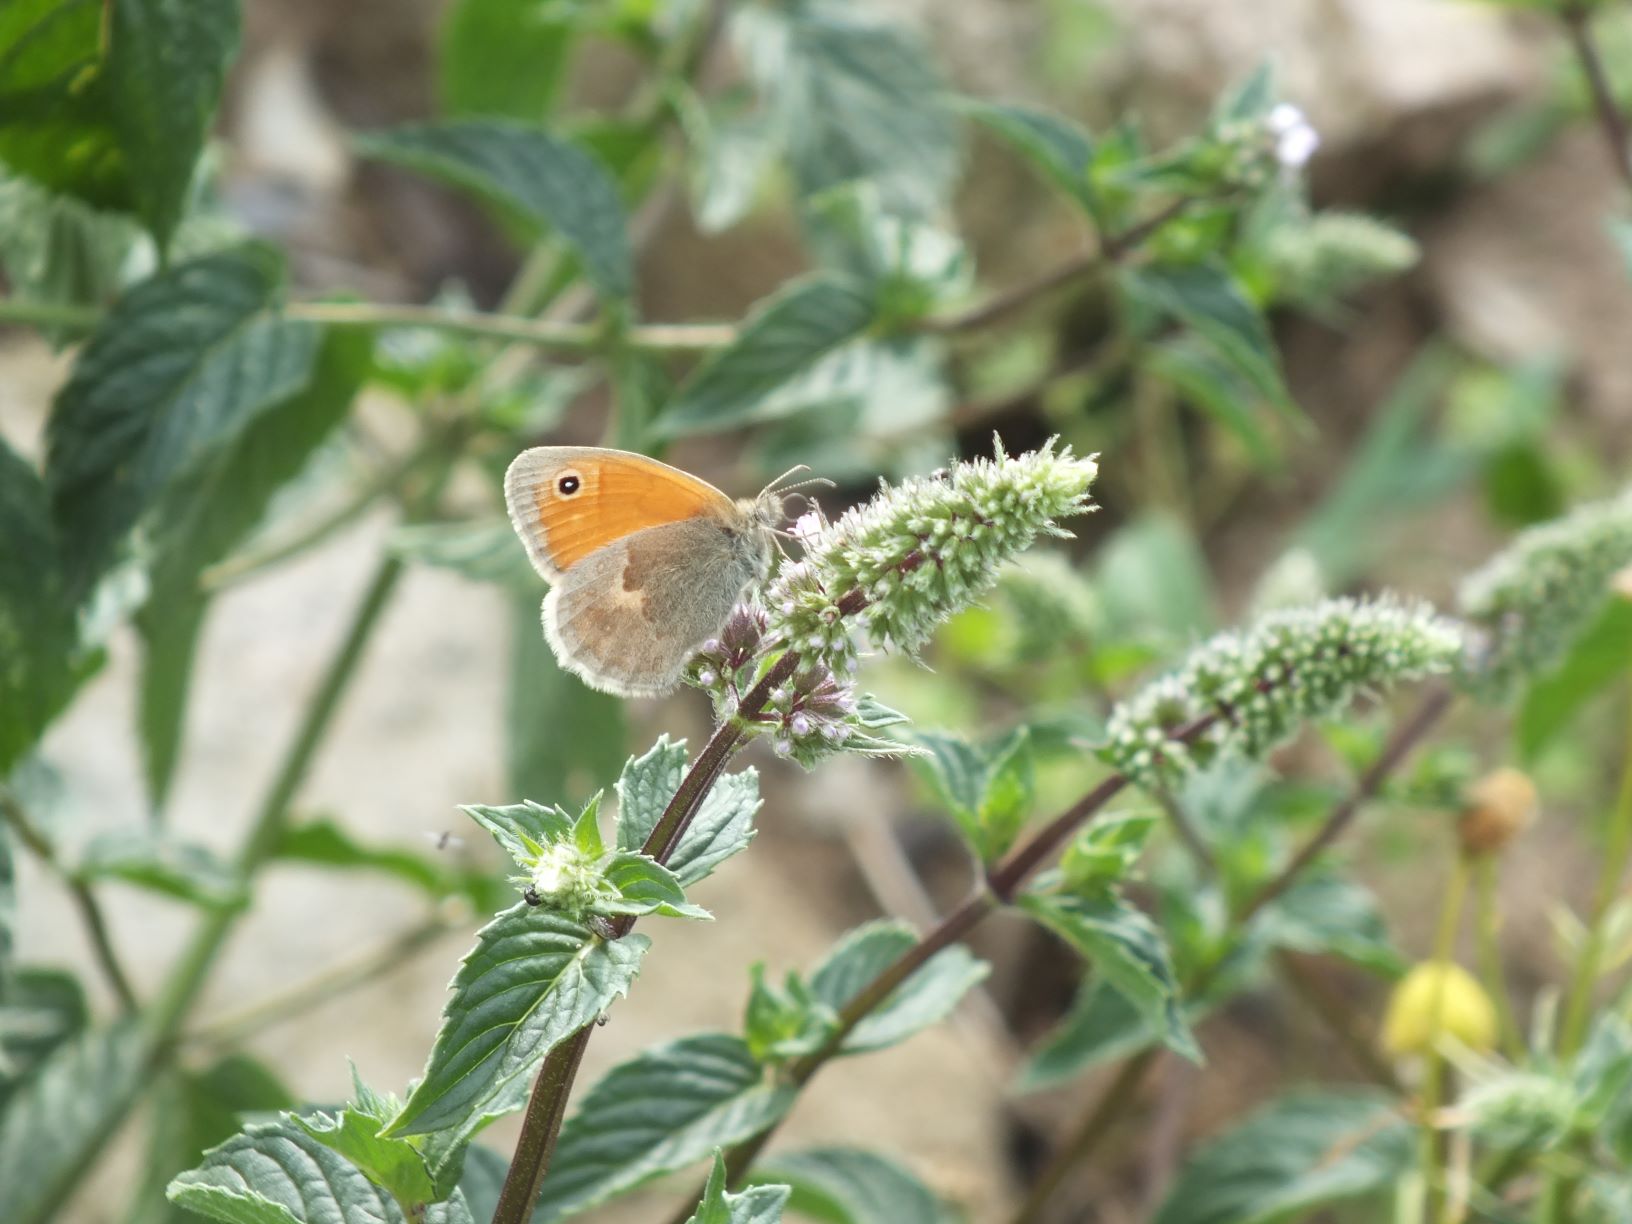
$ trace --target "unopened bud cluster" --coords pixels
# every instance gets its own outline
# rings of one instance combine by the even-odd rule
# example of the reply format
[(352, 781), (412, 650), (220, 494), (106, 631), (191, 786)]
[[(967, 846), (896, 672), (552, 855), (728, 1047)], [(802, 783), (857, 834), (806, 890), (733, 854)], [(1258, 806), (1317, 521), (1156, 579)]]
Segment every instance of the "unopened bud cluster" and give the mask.
[(1521, 679), (1544, 670), (1556, 661), (1611, 594), (1617, 573), (1632, 562), (1632, 488), (1616, 497), (1584, 506), (1561, 519), (1524, 531), (1511, 546), (1465, 580), (1458, 597), (1462, 612), (1485, 633), (1463, 663), (1462, 678), (1467, 686), (1487, 696), (1503, 696)]
[(1078, 458), (1051, 442), (1035, 452), (1010, 458), (998, 448), (994, 457), (959, 464), (946, 472), (882, 488), (875, 497), (808, 538), (805, 558), (783, 567), (765, 594), (770, 632), (777, 643), (844, 676), (854, 668), (858, 628), (878, 647), (917, 650), (943, 620), (966, 607), (994, 584), (1000, 565), (1031, 545), (1039, 535), (1068, 536), (1056, 520), (1092, 510), (1087, 492), (1098, 470), (1094, 457)]
[(529, 873), (516, 881), (525, 885), (531, 903), (544, 905), (555, 911), (577, 917), (595, 908), (607, 895), (597, 861), (569, 840), (547, 844), (530, 864), (523, 864)]
[[(1344, 598), (1269, 614), (1245, 631), (1221, 633), (1192, 651), (1178, 671), (1154, 682), (1112, 712), (1103, 756), (1119, 770), (1143, 784), (1171, 782), (1225, 752), (1259, 760), (1308, 722), (1338, 712), (1358, 695), (1451, 669), (1464, 644), (1460, 629), (1423, 605), (1407, 605), (1390, 598), (1359, 600)], [(1182, 742), (1174, 735), (1210, 716), (1214, 721)]]

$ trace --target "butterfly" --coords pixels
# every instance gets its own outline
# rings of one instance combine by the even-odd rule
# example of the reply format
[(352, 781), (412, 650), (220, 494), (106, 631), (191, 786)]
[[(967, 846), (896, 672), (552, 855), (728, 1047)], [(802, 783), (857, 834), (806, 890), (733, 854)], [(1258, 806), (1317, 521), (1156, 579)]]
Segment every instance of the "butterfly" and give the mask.
[(561, 666), (597, 690), (621, 696), (652, 696), (670, 691), (704, 643), (717, 634), (746, 589), (763, 581), (770, 569), (787, 486), (779, 492), (775, 481), (755, 498), (733, 500), (706, 481), (644, 455), (604, 448), (549, 446), (525, 450), (509, 465), (504, 482), (509, 516), (537, 571), (552, 585), (542, 605), (543, 632)]

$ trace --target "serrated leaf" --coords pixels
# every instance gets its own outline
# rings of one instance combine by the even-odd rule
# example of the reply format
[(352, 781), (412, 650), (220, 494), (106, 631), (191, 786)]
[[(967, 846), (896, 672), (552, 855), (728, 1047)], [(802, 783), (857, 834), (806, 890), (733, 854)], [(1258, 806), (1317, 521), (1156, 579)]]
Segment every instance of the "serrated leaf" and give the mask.
[[(958, 944), (935, 955), (850, 1031), (839, 1052), (854, 1055), (894, 1045), (949, 1016), (966, 992), (985, 977), (989, 968)], [(860, 926), (840, 940), (811, 975), (809, 986), (812, 997), (837, 1013), (919, 941), (915, 932), (904, 923), (883, 920)]]
[(640, 915), (656, 912), (668, 916), (707, 919), (711, 918), (707, 911), (687, 902), (680, 882), (672, 872), (649, 857), (634, 852), (624, 852), (614, 856), (603, 869), (603, 878), (616, 889), (621, 900), (601, 908), (601, 912)]
[[(685, 888), (708, 876), (721, 862), (747, 847), (754, 835), (752, 820), (761, 806), (757, 771), (749, 768), (717, 779), (666, 864)], [(661, 736), (648, 752), (627, 762), (616, 786), (618, 798), (617, 845), (620, 850), (637, 851), (643, 846), (678, 788), (686, 770), (687, 755), (686, 745)]]
[[(233, 1224), (409, 1224), (408, 1214), (386, 1191), (370, 1182), (360, 1169), (286, 1118), (277, 1122), (254, 1124), (207, 1154), (202, 1165), (173, 1179), (167, 1191), (171, 1201), (201, 1215)], [(474, 1224), (461, 1194), (446, 1202), (434, 1204), (415, 1216), (416, 1224)]]
[(529, 864), (545, 846), (571, 838), (573, 819), (558, 807), (546, 807), (530, 800), (519, 804), (494, 807), (483, 805), (465, 805), (461, 809), (491, 834), (499, 845), (519, 867)]
[(287, 1091), (267, 1067), (244, 1055), (235, 1053), (200, 1071), (174, 1071), (165, 1076), (154, 1093), (152, 1108), (148, 1111), (150, 1131), (145, 1170), (141, 1186), (122, 1224), (188, 1224), (198, 1218), (170, 1203), (165, 1187), (176, 1174), (200, 1164), (206, 1151), (230, 1139), (241, 1128), (245, 1114), (274, 1114), (295, 1104)]
[(778, 8), (752, 7), (737, 10), (733, 29), (748, 70), (768, 107), (800, 194), (804, 198), (841, 183), (864, 179), (876, 185), (890, 210), (919, 215), (933, 214), (945, 204), (956, 177), (959, 157), (957, 124), (936, 68), (918, 42), (898, 26), (879, 19), (862, 6), (801, 5)]
[(1299, 1219), (1321, 1207), (1387, 1193), (1412, 1164), (1414, 1131), (1385, 1094), (1367, 1090), (1293, 1092), (1257, 1112), (1230, 1132), (1203, 1145), (1180, 1171), (1153, 1224), (1280, 1224)]
[(382, 1137), (379, 1133), (383, 1121), (365, 1110), (343, 1109), (335, 1113), (316, 1112), (306, 1116), (292, 1115), (287, 1120), (362, 1171), (374, 1185), (386, 1190), (400, 1204), (428, 1203), (435, 1198), (435, 1185), (423, 1157), (415, 1146), (406, 1139)]
[(146, 645), (141, 675), (139, 718), (150, 799), (156, 809), (162, 808), (178, 757), (193, 663), (206, 602), (197, 580), (204, 569), (222, 559), (262, 522), (276, 494), (299, 473), (342, 421), (371, 366), (372, 343), (366, 331), (334, 330), (323, 337), (306, 386), (283, 401), (266, 408), (230, 443), (175, 483), (156, 508), (149, 599), (135, 620)]
[(1162, 933), (1143, 912), (1112, 897), (1089, 898), (1063, 895), (1022, 894), (1014, 904), (1034, 917), (1082, 954), (1114, 989), (1123, 994), (1161, 1035), (1163, 1042), (1176, 1052), (1198, 1063), (1202, 1058), (1179, 1004), (1179, 988)]
[(91, 1030), (55, 1048), (9, 1098), (0, 1121), (0, 1187), (5, 1187), (7, 1224), (41, 1224), (52, 1207), (84, 1175), (83, 1156), (104, 1142), (124, 1115), (139, 1088), (144, 1045), (140, 1030), (133, 1025)]
[(572, 8), (552, 6), (539, 0), (458, 0), (445, 13), (439, 41), (440, 93), (444, 111), (456, 115), (494, 115), (534, 121), (544, 118), (560, 88), (573, 40), (575, 14)]
[(132, 189), (137, 210), (163, 250), (168, 244), (183, 213), (195, 167), (214, 116), (229, 62), (238, 48), (240, 31), (239, 0), (111, 0), (108, 9), (107, 97), (122, 153), (132, 170)]
[(263, 248), (244, 246), (176, 266), (135, 287), (113, 307), (79, 355), (70, 378), (56, 398), (48, 428), (47, 480), (71, 592), (81, 596), (109, 565), (121, 540), (178, 479), (237, 438), (262, 413), (308, 385), (321, 334), (316, 327), (278, 319), (265, 314), (278, 282), (276, 256)]
[(409, 883), (433, 896), (439, 896), (449, 889), (450, 875), (434, 860), (396, 848), (367, 846), (355, 840), (349, 831), (333, 820), (320, 819), (305, 821), (285, 828), (273, 854), (278, 859), (349, 870), (364, 869), (380, 871)]
[(1544, 749), (1564, 731), (1588, 702), (1625, 673), (1627, 661), (1632, 658), (1632, 599), (1611, 599), (1596, 621), (1575, 641), (1561, 663), (1552, 672), (1534, 681), (1524, 693), (1516, 730), (1521, 758), (1533, 763)]
[(1294, 410), (1281, 376), (1278, 354), (1264, 319), (1226, 268), (1212, 261), (1177, 265), (1149, 265), (1120, 273), (1122, 288), (1135, 300), (1162, 315), (1182, 323), (1207, 343), (1268, 402), (1288, 413)]
[(0, 778), (4, 778), (65, 706), (86, 669), (79, 657), (78, 631), (61, 565), (45, 484), (31, 466), (0, 439), (0, 537), (6, 544), (0, 551)]
[(938, 732), (917, 732), (912, 739), (926, 751), (912, 760), (938, 793), (972, 849), (983, 862), (991, 862), (1005, 854), (1030, 812), (1034, 795), (1033, 764), (1027, 728), (1022, 726), (993, 744), (975, 745), (957, 736)]
[(855, 1148), (831, 1147), (775, 1155), (755, 1166), (751, 1176), (754, 1183), (783, 1183), (792, 1188), (789, 1209), (828, 1224), (947, 1224), (953, 1217), (928, 1188), (904, 1166), (871, 1152)]
[(726, 1191), (727, 1179), (723, 1154), (716, 1148), (714, 1162), (698, 1208), (686, 1224), (779, 1224), (789, 1197), (789, 1188), (784, 1185), (757, 1184), (735, 1195)]
[(510, 605), (512, 654), (510, 659), (505, 718), (505, 756), (510, 793), (569, 803), (584, 801), (624, 758), (628, 735), (624, 702), (614, 696), (589, 689), (575, 677), (562, 670), (542, 633), (535, 575), (529, 596), (516, 598)]
[(210, 909), (234, 905), (243, 899), (242, 886), (235, 871), (205, 846), (182, 841), (151, 829), (126, 829), (103, 832), (85, 844), (73, 869), (73, 877), (81, 881), (116, 880)]
[(1334, 955), (1386, 976), (1395, 976), (1405, 969), (1405, 961), (1389, 938), (1383, 916), (1371, 892), (1359, 884), (1332, 874), (1307, 874), (1255, 919), (1253, 934), (1274, 946), (1314, 955)]
[(633, 293), (633, 269), (625, 211), (615, 183), (600, 161), (577, 145), (538, 128), (491, 117), (403, 127), (362, 137), (358, 145), (365, 155), (401, 164), (475, 193), (535, 230), (554, 229), (573, 249), (593, 285), (606, 297), (623, 301)]
[(1024, 106), (968, 100), (964, 104), (965, 112), (999, 136), (1091, 215), (1095, 208), (1094, 192), (1088, 172), (1094, 157), (1093, 142), (1087, 132), (1074, 122), (1062, 116)]
[(504, 1095), (509, 1086), (532, 1075), (551, 1048), (593, 1020), (618, 997), (628, 992), (650, 940), (633, 934), (611, 941), (602, 940), (577, 922), (521, 904), (503, 913), (477, 933), (477, 945), (463, 960), (422, 1080), (386, 1132), (399, 1137), (455, 1128), (472, 1132), (490, 1116), (484, 1111)]
[(775, 393), (845, 343), (860, 335), (873, 322), (877, 304), (865, 288), (838, 277), (819, 274), (792, 280), (754, 306), (731, 344), (708, 357), (680, 387), (652, 425), (657, 436), (668, 438), (716, 431), (787, 414), (788, 405), (776, 403)]
[(745, 1140), (777, 1122), (792, 1105), (798, 1090), (769, 1081), (740, 1038), (723, 1034), (701, 1034), (655, 1047), (612, 1069), (584, 1097), (579, 1109), (563, 1128), (535, 1216), (535, 1224), (546, 1224), (575, 1214), (660, 1175), (696, 1163), (714, 1150)]
[(15, 968), (0, 994), (0, 1109), (30, 1070), (60, 1045), (82, 1032), (89, 1020), (89, 1010), (79, 978), (62, 970), (26, 966)]

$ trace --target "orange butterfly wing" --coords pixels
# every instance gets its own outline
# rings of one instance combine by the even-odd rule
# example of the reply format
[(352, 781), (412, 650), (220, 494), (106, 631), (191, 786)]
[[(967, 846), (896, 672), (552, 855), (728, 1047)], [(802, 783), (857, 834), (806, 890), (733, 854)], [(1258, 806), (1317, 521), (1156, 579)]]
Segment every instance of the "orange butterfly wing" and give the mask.
[(729, 518), (738, 514), (733, 502), (710, 484), (649, 457), (628, 452), (590, 447), (540, 447), (526, 450), (513, 461), (504, 480), (509, 514), (536, 567), (551, 580), (600, 548), (643, 529), (706, 515)]

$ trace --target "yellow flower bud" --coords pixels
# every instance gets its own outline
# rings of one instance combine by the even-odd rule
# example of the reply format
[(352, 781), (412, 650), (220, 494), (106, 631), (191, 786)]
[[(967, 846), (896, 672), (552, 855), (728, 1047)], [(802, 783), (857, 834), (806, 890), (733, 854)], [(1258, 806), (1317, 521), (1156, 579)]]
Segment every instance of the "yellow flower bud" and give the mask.
[(1454, 963), (1431, 961), (1417, 965), (1396, 985), (1389, 1003), (1381, 1040), (1385, 1050), (1396, 1056), (1426, 1053), (1432, 1048), (1436, 1031), (1480, 1052), (1494, 1049), (1497, 1038), (1498, 1023), (1494, 1005), (1474, 977)]
[(1534, 784), (1526, 774), (1516, 769), (1503, 767), (1490, 773), (1469, 788), (1464, 809), (1459, 820), (1458, 833), (1464, 853), (1473, 856), (1494, 853), (1500, 850), (1531, 821), (1536, 811), (1537, 793)]

